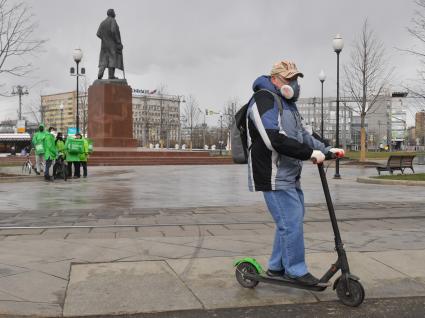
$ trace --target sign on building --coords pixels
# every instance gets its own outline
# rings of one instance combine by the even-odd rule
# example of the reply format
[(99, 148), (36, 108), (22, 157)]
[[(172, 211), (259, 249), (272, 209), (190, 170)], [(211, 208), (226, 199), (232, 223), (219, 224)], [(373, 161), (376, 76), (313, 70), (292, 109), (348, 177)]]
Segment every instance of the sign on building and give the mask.
[(77, 133), (77, 129), (74, 127), (70, 127), (69, 129), (68, 127), (67, 135), (69, 136), (73, 136)]
[(17, 123), (17, 132), (20, 133), (25, 133), (26, 129), (26, 125), (25, 120), (18, 120)]

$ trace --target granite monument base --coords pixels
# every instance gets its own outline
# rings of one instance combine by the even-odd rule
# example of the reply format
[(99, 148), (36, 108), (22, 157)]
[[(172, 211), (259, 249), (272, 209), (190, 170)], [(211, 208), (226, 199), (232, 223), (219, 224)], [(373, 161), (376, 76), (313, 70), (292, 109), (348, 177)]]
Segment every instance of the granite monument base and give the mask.
[(97, 80), (89, 87), (88, 94), (88, 135), (93, 141), (95, 147), (137, 147), (137, 140), (133, 138), (132, 92), (132, 88), (128, 85), (126, 80)]

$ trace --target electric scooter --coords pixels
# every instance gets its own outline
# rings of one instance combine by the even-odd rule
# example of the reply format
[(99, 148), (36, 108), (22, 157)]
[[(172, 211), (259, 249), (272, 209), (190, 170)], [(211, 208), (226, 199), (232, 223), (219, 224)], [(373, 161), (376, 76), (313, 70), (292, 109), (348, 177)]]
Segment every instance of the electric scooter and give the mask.
[[(353, 307), (359, 306), (363, 302), (365, 295), (364, 289), (357, 276), (351, 274), (345, 250), (342, 242), (328, 185), (324, 168), (322, 163), (318, 163), (318, 168), (321, 180), (332, 226), (335, 238), (335, 247), (338, 257), (336, 261), (320, 279), (318, 285), (304, 285), (284, 276), (276, 278), (267, 276), (259, 263), (253, 258), (248, 257), (234, 262), (236, 278), (242, 287), (247, 288), (255, 288), (259, 282), (267, 283), (315, 291), (323, 291), (330, 286), (330, 279), (340, 270), (341, 274), (333, 284), (333, 290), (336, 290), (337, 296), (341, 302), (345, 305)], [(335, 159), (337, 155), (333, 154), (330, 159)]]

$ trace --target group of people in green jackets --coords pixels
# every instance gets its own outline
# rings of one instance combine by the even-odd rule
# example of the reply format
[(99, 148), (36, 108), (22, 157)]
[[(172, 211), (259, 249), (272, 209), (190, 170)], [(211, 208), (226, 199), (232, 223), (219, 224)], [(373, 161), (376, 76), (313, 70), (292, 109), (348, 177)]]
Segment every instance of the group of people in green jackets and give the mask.
[(80, 178), (80, 168), (83, 167), (83, 177), (87, 178), (87, 162), (89, 155), (92, 151), (92, 144), (90, 140), (84, 137), (78, 132), (74, 137), (68, 136), (65, 140), (61, 132), (56, 133), (54, 127), (50, 127), (46, 132), (44, 125), (40, 124), (38, 131), (34, 135), (32, 139), (32, 143), (35, 150), (36, 163), (35, 167), (35, 171), (39, 176), (41, 172), (42, 162), (45, 162), (44, 173), (44, 177), (46, 181), (51, 181), (50, 170), (53, 163), (56, 163), (53, 167), (53, 179), (55, 176), (56, 164), (65, 161), (67, 164), (67, 173), (68, 177), (72, 177), (72, 164), (74, 167), (74, 178)]

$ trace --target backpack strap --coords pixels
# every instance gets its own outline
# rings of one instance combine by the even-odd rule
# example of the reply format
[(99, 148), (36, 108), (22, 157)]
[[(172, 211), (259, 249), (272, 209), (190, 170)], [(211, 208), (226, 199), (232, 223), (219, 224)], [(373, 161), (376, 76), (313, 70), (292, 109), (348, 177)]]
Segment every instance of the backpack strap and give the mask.
[(283, 111), (283, 107), (281, 98), (275, 93), (269, 90), (265, 89), (260, 89), (254, 93), (253, 97), (259, 92), (264, 91), (270, 93), (274, 98), (274, 99), (277, 103), (279, 111), (279, 112), (282, 116)]

